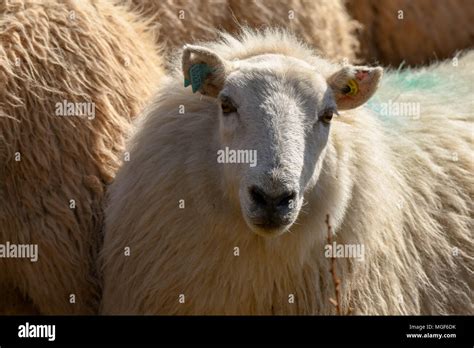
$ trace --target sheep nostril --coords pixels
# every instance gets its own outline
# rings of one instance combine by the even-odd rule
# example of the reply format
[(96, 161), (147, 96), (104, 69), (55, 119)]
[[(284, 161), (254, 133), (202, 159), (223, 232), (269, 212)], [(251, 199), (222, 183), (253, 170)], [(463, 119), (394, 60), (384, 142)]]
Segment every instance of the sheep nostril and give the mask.
[(263, 190), (257, 186), (253, 186), (249, 188), (249, 193), (250, 197), (254, 204), (258, 206), (263, 207), (270, 209), (281, 208), (287, 208), (291, 209), (294, 208), (294, 203), (292, 206), (292, 202), (296, 199), (297, 194), (296, 191), (287, 191), (277, 197), (273, 197), (264, 192)]
[(255, 186), (252, 186), (249, 190), (250, 196), (254, 203), (258, 205), (265, 206), (267, 205), (268, 201), (267, 195), (259, 188)]
[(293, 192), (287, 192), (280, 196), (280, 197), (277, 202), (277, 206), (282, 207), (289, 207), (292, 202), (294, 202), (294, 201), (296, 197), (296, 192), (292, 191)]

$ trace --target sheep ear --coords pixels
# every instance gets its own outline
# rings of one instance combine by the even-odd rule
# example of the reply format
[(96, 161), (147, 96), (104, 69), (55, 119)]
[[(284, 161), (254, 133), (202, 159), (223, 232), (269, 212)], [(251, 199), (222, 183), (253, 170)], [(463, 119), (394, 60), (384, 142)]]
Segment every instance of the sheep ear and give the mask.
[(230, 62), (224, 60), (211, 50), (204, 47), (191, 45), (187, 45), (183, 47), (182, 66), (184, 78), (184, 86), (187, 87), (191, 85), (193, 93), (199, 91), (201, 94), (213, 97), (217, 97), (224, 84), (225, 78), (230, 67)]
[(333, 90), (337, 106), (339, 110), (351, 109), (359, 106), (365, 103), (375, 92), (378, 86), (380, 80), (383, 74), (383, 69), (380, 67), (373, 68), (365, 66), (346, 66), (336, 72), (328, 78), (328, 84)]

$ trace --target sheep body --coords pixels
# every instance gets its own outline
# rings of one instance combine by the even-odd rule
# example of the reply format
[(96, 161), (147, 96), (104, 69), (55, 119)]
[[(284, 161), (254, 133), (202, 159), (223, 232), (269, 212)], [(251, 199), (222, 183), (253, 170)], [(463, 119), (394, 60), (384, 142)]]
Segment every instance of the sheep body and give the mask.
[[(344, 312), (360, 314), (434, 314), (473, 313), (472, 293), (473, 275), (472, 197), (474, 188), (472, 153), (472, 87), (474, 55), (471, 51), (461, 58), (455, 67), (450, 61), (421, 70), (388, 73), (373, 102), (366, 107), (341, 112), (333, 122), (320, 177), (314, 189), (305, 196), (306, 204), (291, 231), (273, 239), (263, 238), (249, 231), (238, 206), (230, 199), (235, 195), (223, 186), (215, 155), (218, 127), (215, 99), (192, 94), (182, 86), (183, 76), (180, 71), (168, 78), (154, 102), (144, 114), (137, 131), (129, 145), (131, 160), (122, 167), (110, 189), (110, 201), (106, 210), (106, 232), (103, 252), (104, 266), (103, 314), (334, 314), (336, 310), (328, 299), (334, 296), (334, 289), (324, 251), (327, 232), (326, 217), (329, 213), (336, 243), (364, 245), (364, 261), (348, 258), (336, 258), (337, 270), (341, 279), (341, 306)], [(325, 77), (340, 68), (317, 57), (287, 34), (277, 31), (261, 33), (245, 32), (239, 40), (227, 35), (222, 41), (206, 45), (231, 62), (267, 53), (294, 57), (314, 66)], [(377, 108), (391, 101), (419, 103), (421, 112), (417, 117), (387, 117)], [(184, 106), (186, 114), (178, 114), (180, 105)], [(129, 247), (130, 256), (123, 251)]]
[[(38, 262), (31, 262), (27, 259), (0, 258), (0, 312), (21, 314), (89, 314), (97, 312), (100, 293), (100, 283), (96, 265), (97, 253), (101, 243), (103, 218), (102, 203), (106, 187), (113, 178), (122, 158), (125, 137), (129, 131), (131, 122), (149, 96), (162, 73), (160, 61), (151, 36), (135, 16), (121, 7), (108, 2), (2, 0), (0, 4), (0, 194), (0, 244), (38, 244)], [(61, 105), (94, 106), (87, 118), (69, 114)]]
[(185, 42), (204, 41), (217, 39), (217, 29), (233, 33), (237, 33), (242, 24), (251, 28), (261, 28), (265, 26), (275, 26), (284, 27), (292, 30), (303, 39), (327, 57), (336, 60), (354, 60), (359, 44), (355, 37), (355, 32), (359, 26), (357, 22), (349, 17), (342, 0), (275, 0), (271, 1), (251, 0), (169, 0), (163, 1), (123, 0), (148, 23), (154, 31), (159, 43), (170, 49), (180, 48)]
[(474, 29), (471, 24), (474, 18), (474, 8), (469, 0), (443, 1), (418, 0), (414, 2), (407, 0), (379, 1), (374, 0), (350, 0), (346, 3), (348, 14), (362, 25), (357, 35), (360, 43), (360, 49), (359, 56), (366, 61), (377, 61), (385, 65), (391, 65), (396, 67), (403, 63), (414, 66), (448, 58), (454, 55), (457, 51), (474, 47)]

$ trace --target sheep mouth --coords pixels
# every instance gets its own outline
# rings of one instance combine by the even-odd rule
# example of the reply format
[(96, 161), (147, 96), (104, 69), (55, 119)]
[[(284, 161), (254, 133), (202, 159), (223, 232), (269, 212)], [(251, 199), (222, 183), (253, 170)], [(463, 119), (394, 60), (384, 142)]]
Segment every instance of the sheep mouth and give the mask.
[(275, 237), (283, 234), (288, 231), (293, 222), (292, 220), (270, 220), (264, 221), (258, 220), (256, 221), (251, 221), (248, 224), (252, 231), (258, 235), (266, 237)]
[(276, 229), (280, 229), (291, 224), (291, 222), (285, 223), (281, 223), (273, 221), (268, 221), (270, 222), (260, 223), (254, 223), (254, 225), (258, 228), (272, 230)]

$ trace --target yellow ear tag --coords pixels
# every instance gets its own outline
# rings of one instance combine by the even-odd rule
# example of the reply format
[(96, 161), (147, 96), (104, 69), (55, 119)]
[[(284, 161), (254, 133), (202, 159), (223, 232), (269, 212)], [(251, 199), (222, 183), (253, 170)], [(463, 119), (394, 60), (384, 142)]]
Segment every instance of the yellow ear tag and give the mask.
[(349, 80), (347, 84), (350, 89), (350, 90), (347, 94), (352, 96), (356, 95), (359, 91), (358, 85), (356, 81), (352, 79), (350, 80)]

